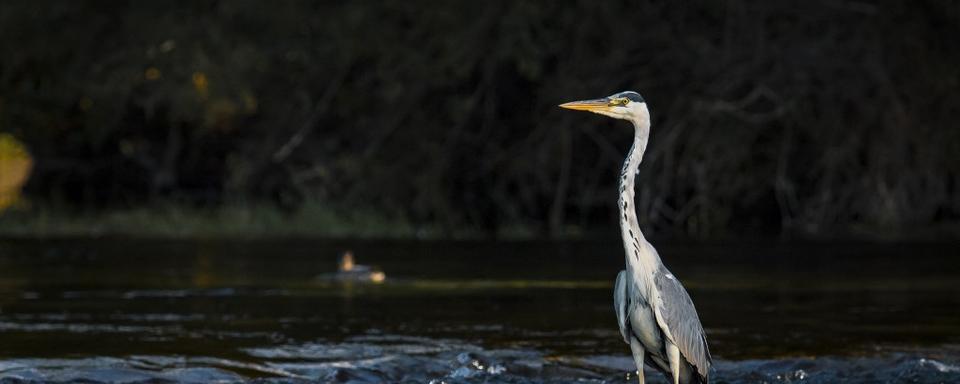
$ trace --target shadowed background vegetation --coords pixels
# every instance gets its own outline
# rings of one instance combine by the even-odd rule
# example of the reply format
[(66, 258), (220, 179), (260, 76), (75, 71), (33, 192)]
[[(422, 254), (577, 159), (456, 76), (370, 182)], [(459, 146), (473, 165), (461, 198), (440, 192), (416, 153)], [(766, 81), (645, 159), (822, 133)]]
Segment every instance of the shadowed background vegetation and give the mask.
[[(182, 1), (178, 2), (62, 1), (47, 2), (5, 1), (0, 7), (0, 129), (9, 144), (6, 156), (31, 171), (19, 199), (0, 213), (0, 228), (7, 233), (273, 233), (335, 235), (586, 235), (615, 233), (616, 175), (632, 134), (626, 123), (559, 110), (555, 104), (631, 89), (645, 95), (653, 114), (652, 138), (636, 188), (642, 226), (655, 234), (704, 238), (735, 236), (956, 236), (960, 213), (960, 49), (960, 5), (951, 1), (653, 2), (615, 1), (504, 1), (472, 2), (417, 1), (337, 2)], [(0, 164), (1, 179), (15, 174)]]

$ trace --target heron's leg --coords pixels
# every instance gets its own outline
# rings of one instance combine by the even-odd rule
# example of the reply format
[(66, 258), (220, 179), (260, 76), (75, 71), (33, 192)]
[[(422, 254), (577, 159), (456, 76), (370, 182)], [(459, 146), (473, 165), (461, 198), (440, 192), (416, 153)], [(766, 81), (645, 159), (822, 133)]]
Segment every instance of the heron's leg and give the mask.
[(637, 376), (639, 384), (645, 384), (644, 368), (645, 350), (642, 345), (635, 337), (631, 337), (630, 346), (637, 370)]
[(673, 378), (674, 384), (679, 384), (680, 368), (680, 353), (678, 347), (673, 343), (666, 339), (666, 349), (668, 360)]

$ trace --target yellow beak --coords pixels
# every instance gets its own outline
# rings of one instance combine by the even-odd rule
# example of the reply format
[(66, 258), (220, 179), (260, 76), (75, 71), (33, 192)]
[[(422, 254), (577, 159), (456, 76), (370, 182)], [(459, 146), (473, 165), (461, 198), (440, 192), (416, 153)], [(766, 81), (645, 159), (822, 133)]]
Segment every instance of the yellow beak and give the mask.
[(599, 99), (576, 101), (570, 102), (559, 105), (559, 107), (567, 109), (576, 110), (588, 111), (592, 112), (607, 111), (611, 110), (608, 99), (604, 98)]

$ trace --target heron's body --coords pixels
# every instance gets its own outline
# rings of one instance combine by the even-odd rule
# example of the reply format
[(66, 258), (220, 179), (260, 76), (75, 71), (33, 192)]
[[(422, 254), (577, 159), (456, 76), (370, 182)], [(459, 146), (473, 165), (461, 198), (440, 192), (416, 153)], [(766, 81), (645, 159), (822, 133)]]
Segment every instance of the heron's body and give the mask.
[(646, 240), (640, 230), (634, 205), (634, 182), (649, 136), (649, 113), (642, 98), (634, 92), (624, 92), (602, 99), (562, 104), (566, 108), (590, 111), (612, 117), (631, 121), (635, 129), (634, 140), (621, 172), (618, 206), (620, 227), (624, 244), (626, 269), (619, 273), (614, 289), (614, 305), (621, 334), (633, 353), (640, 383), (644, 382), (643, 367), (645, 363), (661, 371), (674, 383), (707, 383), (711, 359), (703, 330), (691, 299), (676, 277), (667, 270), (654, 247)]

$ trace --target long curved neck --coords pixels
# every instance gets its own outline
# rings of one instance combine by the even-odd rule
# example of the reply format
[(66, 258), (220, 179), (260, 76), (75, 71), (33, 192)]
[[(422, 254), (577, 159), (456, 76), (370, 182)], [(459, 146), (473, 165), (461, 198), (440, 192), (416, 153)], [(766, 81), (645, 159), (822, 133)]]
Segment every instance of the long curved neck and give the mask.
[(636, 212), (635, 201), (635, 178), (648, 142), (650, 125), (648, 117), (633, 121), (635, 132), (633, 143), (625, 160), (620, 174), (620, 190), (618, 203), (620, 214), (619, 220), (626, 254), (626, 264), (639, 272), (651, 272), (659, 261), (659, 257), (646, 240), (640, 229)]

